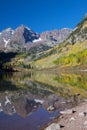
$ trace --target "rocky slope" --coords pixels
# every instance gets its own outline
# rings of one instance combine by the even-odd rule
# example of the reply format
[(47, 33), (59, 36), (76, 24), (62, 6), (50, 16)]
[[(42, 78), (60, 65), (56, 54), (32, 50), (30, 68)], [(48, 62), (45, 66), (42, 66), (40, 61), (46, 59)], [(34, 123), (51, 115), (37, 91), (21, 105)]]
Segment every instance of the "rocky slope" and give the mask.
[(68, 42), (72, 44), (76, 43), (77, 41), (82, 42), (87, 39), (87, 13), (82, 20), (75, 28), (72, 32), (70, 36), (68, 37), (67, 42), (68, 44)]

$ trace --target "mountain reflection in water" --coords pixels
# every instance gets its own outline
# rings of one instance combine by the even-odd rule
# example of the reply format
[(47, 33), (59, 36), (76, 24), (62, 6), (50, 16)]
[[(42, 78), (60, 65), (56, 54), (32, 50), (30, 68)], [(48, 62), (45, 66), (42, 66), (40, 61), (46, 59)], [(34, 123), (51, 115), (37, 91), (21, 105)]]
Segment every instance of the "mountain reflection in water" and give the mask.
[[(39, 72), (41, 71), (33, 73), (4, 73), (0, 74), (0, 130), (26, 130), (38, 130), (43, 126), (53, 119), (59, 116), (59, 111), (62, 109), (67, 108), (65, 107), (70, 108), (77, 104), (79, 100), (83, 101), (84, 98), (87, 98), (87, 74), (85, 73), (64, 73), (58, 74), (51, 72)], [(47, 112), (48, 107), (54, 105), (55, 107), (55, 111), (51, 112)], [(74, 94), (79, 93), (79, 95), (80, 95), (78, 100), (74, 98)], [(77, 102), (77, 103), (74, 102), (78, 101)]]
[(2, 112), (0, 114), (0, 130), (38, 130), (44, 125), (48, 122), (52, 120), (51, 118), (53, 118), (57, 116), (58, 114), (58, 112), (57, 111), (53, 113), (50, 113), (43, 109), (44, 108), (40, 108), (34, 112), (32, 112), (34, 113), (30, 115), (25, 117), (25, 118), (22, 117), (17, 114), (16, 113), (11, 116), (8, 115)]

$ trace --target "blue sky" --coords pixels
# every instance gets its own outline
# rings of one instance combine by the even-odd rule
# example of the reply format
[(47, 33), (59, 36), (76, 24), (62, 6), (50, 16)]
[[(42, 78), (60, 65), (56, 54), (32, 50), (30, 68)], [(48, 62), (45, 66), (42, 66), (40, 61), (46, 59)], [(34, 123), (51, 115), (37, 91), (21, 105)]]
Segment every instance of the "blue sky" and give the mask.
[(76, 25), (83, 17), (87, 11), (87, 0), (0, 0), (0, 31), (6, 28), (11, 27), (14, 29), (18, 26), (22, 24), (28, 26), (39, 33), (40, 33), (47, 30), (60, 29), (66, 27), (70, 28), (74, 28)]

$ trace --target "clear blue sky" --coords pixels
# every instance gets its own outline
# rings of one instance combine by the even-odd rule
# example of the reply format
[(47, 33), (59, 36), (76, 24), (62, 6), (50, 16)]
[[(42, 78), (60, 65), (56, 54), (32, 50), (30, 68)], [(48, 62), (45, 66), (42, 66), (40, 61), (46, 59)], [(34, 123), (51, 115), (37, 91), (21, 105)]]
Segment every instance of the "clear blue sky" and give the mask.
[(18, 26), (22, 24), (26, 25), (33, 29), (33, 30), (38, 32), (39, 33), (40, 33), (47, 30), (60, 29), (66, 27), (70, 28), (74, 28), (76, 25), (83, 17), (87, 11), (87, 0), (0, 0), (0, 31), (6, 28), (11, 27), (14, 29)]

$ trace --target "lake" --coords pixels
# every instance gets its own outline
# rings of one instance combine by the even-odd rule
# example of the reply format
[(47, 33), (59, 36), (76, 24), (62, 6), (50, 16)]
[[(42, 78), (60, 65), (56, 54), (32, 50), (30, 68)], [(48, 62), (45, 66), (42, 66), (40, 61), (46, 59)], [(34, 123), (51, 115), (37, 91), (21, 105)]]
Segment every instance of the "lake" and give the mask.
[[(60, 110), (62, 110), (66, 108), (71, 108), (74, 106), (78, 105), (78, 103), (83, 102), (86, 98), (87, 100), (87, 73), (79, 71), (81, 72), (65, 73), (66, 72), (57, 73), (53, 71), (39, 71), (37, 72), (27, 72), (7, 73), (0, 73), (0, 130), (39, 130), (43, 127), (49, 122), (58, 117), (59, 115)], [(50, 110), (50, 106), (52, 107), (53, 105), (54, 109), (53, 111)], [(76, 94), (80, 96), (76, 97), (75, 96)]]

